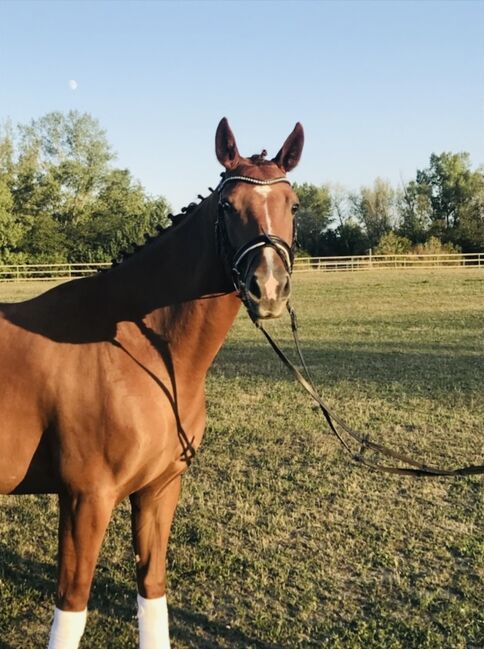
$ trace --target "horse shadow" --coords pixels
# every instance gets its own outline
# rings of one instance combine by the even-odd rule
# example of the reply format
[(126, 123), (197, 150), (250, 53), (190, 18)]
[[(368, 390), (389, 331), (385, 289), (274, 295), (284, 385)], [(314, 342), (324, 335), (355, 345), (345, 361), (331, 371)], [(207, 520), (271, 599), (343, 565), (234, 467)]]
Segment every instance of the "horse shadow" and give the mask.
[[(233, 627), (229, 620), (212, 620), (202, 613), (170, 605), (170, 633), (175, 649), (178, 642), (197, 649), (290, 649), (279, 644), (275, 645), (249, 636), (241, 630)], [(40, 643), (45, 642), (48, 634), (49, 614), (53, 600), (56, 568), (54, 562), (50, 563), (38, 561), (30, 557), (21, 556), (13, 549), (0, 540), (0, 583), (8, 584), (18, 600), (35, 600), (38, 608), (37, 621), (47, 613), (43, 627), (38, 634)], [(132, 588), (116, 581), (109, 575), (108, 571), (98, 570), (93, 583), (89, 605), (89, 611), (98, 613), (106, 620), (113, 619), (136, 628), (135, 594), (134, 581)], [(26, 639), (25, 648), (18, 645), (11, 645), (0, 637), (0, 649), (25, 649), (32, 647), (32, 637)], [(32, 619), (29, 611), (16, 622), (28, 625)], [(86, 640), (88, 640), (90, 626), (86, 630)], [(103, 649), (97, 645), (95, 649)]]
[[(437, 344), (433, 345), (415, 342), (397, 344), (390, 342), (367, 343), (363, 345), (348, 342), (344, 347), (330, 344), (324, 346), (316, 341), (302, 341), (302, 351), (315, 380), (331, 385), (341, 381), (349, 381), (359, 385), (370, 382), (385, 387), (390, 383), (397, 384), (406, 391), (410, 390), (427, 394), (429, 390), (447, 392), (464, 389), (479, 392), (483, 377), (482, 357), (473, 346), (461, 345), (458, 350), (451, 345)], [(210, 368), (210, 375), (214, 378), (221, 376), (227, 379), (247, 379), (247, 385), (255, 378), (266, 380), (278, 379), (293, 382), (293, 376), (279, 361), (263, 339), (259, 341), (227, 341)], [(292, 341), (285, 339), (281, 343), (281, 347), (296, 365), (300, 366)]]

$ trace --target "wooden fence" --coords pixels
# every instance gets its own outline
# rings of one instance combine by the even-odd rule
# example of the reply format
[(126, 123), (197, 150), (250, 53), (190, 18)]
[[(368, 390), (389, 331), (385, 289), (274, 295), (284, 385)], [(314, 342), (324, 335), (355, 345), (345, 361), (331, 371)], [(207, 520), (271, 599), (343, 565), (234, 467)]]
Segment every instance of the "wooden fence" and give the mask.
[(60, 264), (24, 264), (0, 265), (0, 281), (40, 281), (67, 280), (73, 278), (77, 278), (94, 274), (98, 269), (110, 267), (110, 263), (64, 263)]
[(484, 268), (484, 253), (423, 254), (421, 255), (413, 254), (381, 255), (347, 256), (323, 257), (297, 257), (293, 268), (295, 272), (316, 271), (369, 271), (379, 269), (409, 270), (414, 269), (429, 269), (440, 267), (459, 269), (466, 268)]
[[(294, 272), (329, 271), (369, 271), (382, 268), (399, 270), (445, 268), (455, 269), (470, 268), (484, 268), (484, 252), (464, 254), (438, 254), (416, 255), (412, 254), (392, 255), (378, 255), (327, 257), (297, 257), (294, 266)], [(63, 264), (22, 264), (0, 265), (0, 281), (61, 281), (93, 274), (100, 268), (108, 268), (110, 263), (65, 263)]]

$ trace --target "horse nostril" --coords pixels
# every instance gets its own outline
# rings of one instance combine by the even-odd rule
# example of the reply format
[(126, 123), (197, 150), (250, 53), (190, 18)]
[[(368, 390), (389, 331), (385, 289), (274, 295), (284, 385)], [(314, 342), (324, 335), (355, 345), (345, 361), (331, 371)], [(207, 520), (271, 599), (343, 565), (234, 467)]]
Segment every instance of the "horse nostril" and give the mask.
[(259, 300), (261, 297), (261, 291), (257, 279), (255, 275), (253, 275), (249, 283), (249, 291), (253, 297)]
[(287, 275), (286, 280), (281, 292), (281, 297), (286, 299), (289, 295), (291, 290), (291, 286), (290, 277), (288, 276)]

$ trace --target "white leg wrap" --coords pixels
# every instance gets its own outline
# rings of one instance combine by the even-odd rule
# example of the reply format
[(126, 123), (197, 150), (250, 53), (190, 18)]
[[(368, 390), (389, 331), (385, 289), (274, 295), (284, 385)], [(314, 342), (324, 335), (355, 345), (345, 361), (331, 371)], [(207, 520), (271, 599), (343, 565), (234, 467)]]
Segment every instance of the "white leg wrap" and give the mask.
[(87, 616), (87, 609), (80, 612), (68, 612), (55, 608), (54, 618), (51, 628), (48, 649), (78, 649), (79, 644), (85, 628)]
[(153, 599), (146, 599), (139, 595), (137, 596), (138, 609), (139, 641), (139, 649), (170, 649), (170, 645), (168, 621), (168, 613), (166, 596)]

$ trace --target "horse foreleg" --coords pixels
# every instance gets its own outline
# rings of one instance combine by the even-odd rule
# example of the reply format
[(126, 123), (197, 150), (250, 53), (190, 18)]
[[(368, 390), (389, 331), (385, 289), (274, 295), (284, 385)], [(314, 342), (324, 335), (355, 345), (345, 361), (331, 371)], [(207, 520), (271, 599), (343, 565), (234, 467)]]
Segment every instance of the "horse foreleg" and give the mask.
[(152, 487), (131, 495), (133, 544), (136, 557), (136, 564), (138, 591), (138, 616), (140, 649), (170, 649), (168, 618), (166, 599), (166, 555), (170, 530), (180, 491), (181, 476), (177, 476), (172, 482), (162, 488)]
[(56, 607), (50, 634), (48, 649), (77, 649), (85, 627), (89, 594), (97, 558), (106, 529), (110, 519), (114, 503), (112, 499), (102, 494), (87, 494), (70, 495), (64, 494), (59, 497), (60, 518), (59, 525), (59, 547)]

